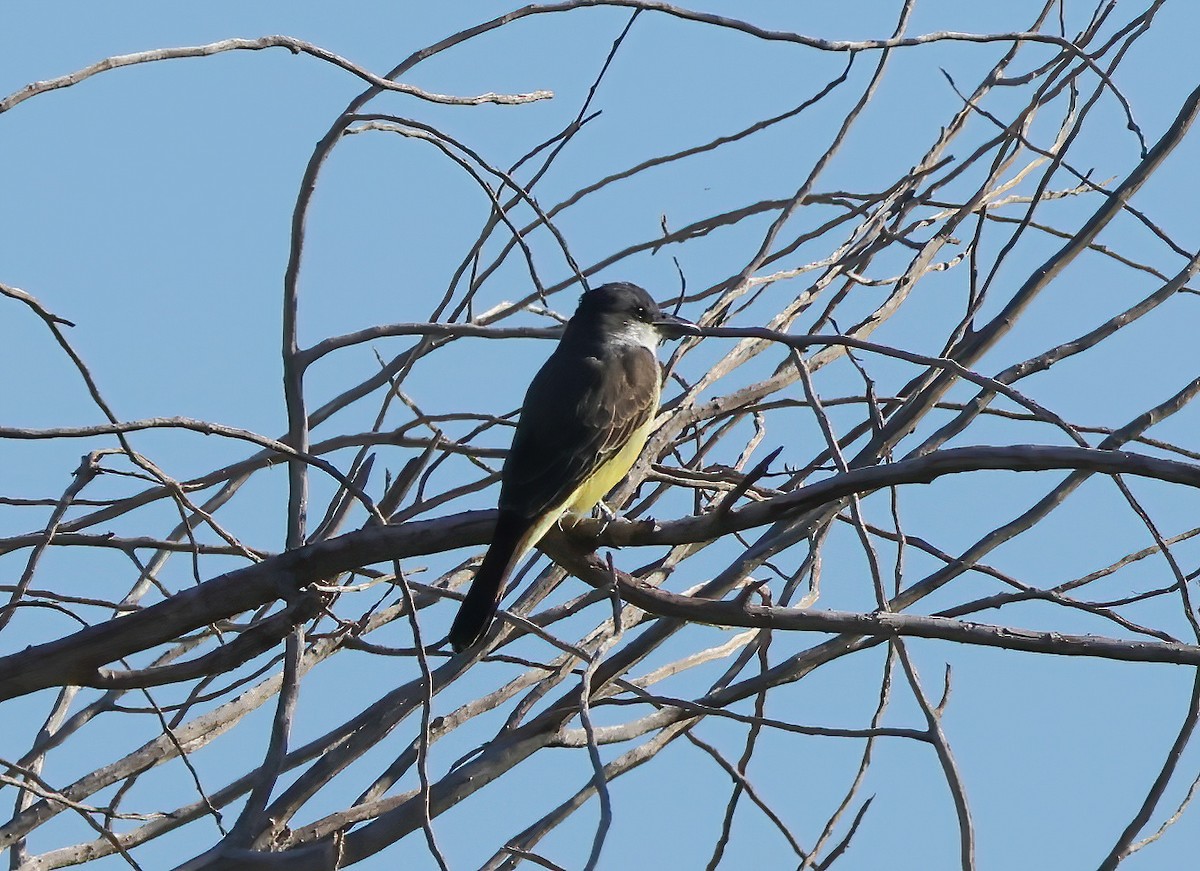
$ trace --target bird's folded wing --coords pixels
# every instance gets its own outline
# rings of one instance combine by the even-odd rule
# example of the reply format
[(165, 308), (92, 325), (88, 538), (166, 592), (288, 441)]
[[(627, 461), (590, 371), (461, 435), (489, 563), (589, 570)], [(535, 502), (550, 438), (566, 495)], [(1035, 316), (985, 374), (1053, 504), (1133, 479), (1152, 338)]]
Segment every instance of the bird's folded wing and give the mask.
[(566, 501), (593, 472), (618, 453), (631, 437), (657, 411), (660, 372), (656, 357), (646, 348), (630, 348), (606, 358), (552, 355), (529, 386), (513, 445), (504, 467), (500, 507), (531, 519)]

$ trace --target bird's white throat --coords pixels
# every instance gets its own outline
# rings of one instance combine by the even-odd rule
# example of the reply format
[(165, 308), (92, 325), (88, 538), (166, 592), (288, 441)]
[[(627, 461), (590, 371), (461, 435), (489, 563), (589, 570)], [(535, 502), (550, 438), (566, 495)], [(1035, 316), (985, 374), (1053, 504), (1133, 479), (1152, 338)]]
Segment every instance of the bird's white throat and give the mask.
[(616, 344), (645, 347), (652, 352), (656, 352), (661, 341), (661, 337), (657, 329), (650, 324), (640, 321), (631, 320), (625, 324), (611, 335), (610, 341)]

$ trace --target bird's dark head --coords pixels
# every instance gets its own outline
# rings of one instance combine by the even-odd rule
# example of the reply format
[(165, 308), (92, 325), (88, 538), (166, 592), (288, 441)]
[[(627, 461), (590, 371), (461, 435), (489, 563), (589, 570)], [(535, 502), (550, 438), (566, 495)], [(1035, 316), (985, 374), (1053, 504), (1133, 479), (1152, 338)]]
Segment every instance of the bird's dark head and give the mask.
[(641, 345), (654, 349), (662, 338), (677, 338), (695, 331), (695, 326), (690, 322), (664, 311), (643, 288), (628, 282), (614, 282), (587, 291), (582, 295), (577, 309), (567, 329), (594, 331), (608, 340)]

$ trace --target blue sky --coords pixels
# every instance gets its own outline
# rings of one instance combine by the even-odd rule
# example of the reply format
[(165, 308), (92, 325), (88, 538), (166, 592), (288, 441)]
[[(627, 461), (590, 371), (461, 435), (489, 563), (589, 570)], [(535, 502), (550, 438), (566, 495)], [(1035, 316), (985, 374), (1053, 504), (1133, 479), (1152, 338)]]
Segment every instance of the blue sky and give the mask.
[[(0, 114), (0, 282), (23, 288), (75, 326), (68, 333), (120, 419), (187, 415), (276, 436), (287, 428), (280, 384), (280, 301), (294, 199), (312, 147), (363, 82), (313, 58), (274, 49), (148, 64), (105, 73)], [(1185, 669), (1056, 659), (925, 642), (912, 644), (927, 688), (936, 696), (944, 662), (953, 661), (955, 694), (945, 721), (974, 803), (981, 867), (1094, 868), (1144, 792), (1182, 718), (1193, 675)], [(324, 168), (308, 221), (301, 284), (301, 343), (381, 323), (425, 320), (486, 216), (487, 197), (427, 144), (367, 134), (345, 138)], [(555, 203), (585, 183), (665, 151), (700, 143), (796, 105), (842, 71), (844, 56), (642, 15), (597, 96), (602, 112), (537, 190), (542, 204)], [(511, 7), (499, 4), (126, 3), (116, 6), (76, 3), (11, 5), (0, 33), (0, 96), (117, 54), (283, 32), (383, 73), (412, 51)], [(386, 94), (371, 106), (439, 126), (505, 167), (573, 117), (629, 11), (597, 8), (525, 21), (422, 63), (405, 81), (444, 94), (554, 90), (555, 99), (523, 106), (444, 107)], [(764, 198), (790, 196), (826, 147), (850, 96), (767, 131), (732, 157), (715, 156), (607, 189), (558, 221), (581, 265), (654, 234), (664, 214), (671, 227)], [(880, 94), (817, 185), (819, 191), (879, 191), (911, 165), (958, 102), (941, 71), (969, 89), (1005, 47), (941, 43), (898, 51)], [(1177, 390), (1196, 373), (1194, 302), (1150, 315), (1106, 347), (1021, 388), (1072, 421), (1114, 427)], [(617, 819), (601, 867), (703, 867), (719, 824), (729, 779), (682, 741), (659, 760), (613, 784)], [(869, 790), (880, 795), (842, 868), (956, 868), (956, 834), (945, 785), (926, 745), (883, 740)], [(999, 551), (994, 562), (1030, 583), (1052, 585), (1150, 543), (1105, 482), (1093, 481), (1018, 547)], [(0, 298), (0, 425), (36, 428), (100, 422), (76, 373), (27, 309)], [(590, 774), (586, 756), (559, 751), (527, 767), (500, 800), (484, 791), (434, 823), (452, 867), (477, 867), (499, 842), (581, 785)], [(1153, 280), (1082, 259), (977, 368), (987, 375), (1089, 328), (1152, 289)], [(544, 341), (477, 342), (447, 353), (438, 369), (416, 369), (404, 387), (427, 413), (511, 411), (547, 347)], [(1169, 2), (1115, 76), (1149, 142), (1161, 135), (1196, 80), (1195, 8)], [(859, 746), (767, 734), (751, 774), (807, 842), (852, 774)], [(997, 475), (974, 475), (906, 495), (907, 521), (953, 551), (1027, 506), (1041, 490)], [(344, 654), (305, 681), (295, 743), (317, 735), (350, 706), (410, 677), (408, 661)], [(832, 665), (785, 689), (774, 715), (809, 723), (867, 725), (882, 657)], [(826, 39), (884, 38), (893, 30), (898, 3), (864, 0), (844, 4), (712, 3), (703, 8)], [(4, 493), (30, 497), (61, 494), (82, 452), (112, 441), (0, 442)], [(1196, 248), (1197, 148), (1193, 134), (1134, 202), (1184, 248)], [(958, 313), (961, 270), (933, 278), (877, 340), (931, 355)], [(1124, 177), (1139, 157), (1119, 104), (1106, 95), (1070, 160), (1098, 180)], [(738, 271), (762, 236), (764, 218), (674, 249), (693, 291)], [(1035, 3), (969, 4), (920, 1), (907, 32), (1021, 30), (1035, 17)], [(179, 480), (245, 457), (246, 446), (190, 433), (138, 433), (134, 444)], [(286, 478), (277, 470), (251, 485), (223, 514), (245, 542), (272, 551), (283, 546)], [(120, 588), (131, 567), (122, 555), (49, 553), (43, 572), (73, 591)], [(307, 383), (313, 408), (374, 371), (374, 348), (359, 345), (318, 362)], [(779, 836), (749, 807), (740, 808), (727, 867), (782, 867)], [(850, 539), (831, 543), (827, 608), (865, 608), (862, 554)], [(246, 725), (257, 737), (207, 747), (195, 760), (213, 783), (261, 753), (270, 711), (263, 707)], [(1200, 844), (1194, 812), (1128, 865), (1129, 869), (1187, 867)], [(1099, 241), (1172, 272), (1182, 263), (1134, 221), (1119, 221)], [(679, 290), (675, 264), (645, 252), (598, 276), (637, 280), (665, 299)], [(595, 819), (595, 802), (541, 847), (567, 868), (582, 867)], [(21, 615), (4, 634), (0, 654), (73, 631), (60, 614)], [(1195, 505), (1174, 492), (1137, 483), (1168, 535), (1186, 529)], [(529, 294), (529, 274), (514, 260), (480, 291), (481, 308)], [(980, 617), (1077, 632), (1109, 631), (1032, 606)], [(148, 869), (204, 850), (212, 833), (185, 830), (145, 855)], [(356, 868), (431, 867), (419, 837), (412, 837)], [(52, 701), (47, 693), (6, 704), (1, 721), (29, 736)], [(1001, 287), (1021, 281), (1057, 243), (1032, 239), (999, 272)], [(50, 757), (47, 778), (61, 784), (88, 770), (90, 745)], [(570, 275), (560, 251), (544, 236), (531, 242), (539, 272), (548, 284)], [(1164, 568), (1149, 561), (1113, 583), (1114, 597), (1163, 583)], [(0, 506), (0, 536), (36, 529), (46, 514)], [(508, 672), (491, 670), (438, 698), (440, 714)], [(1190, 750), (1154, 824), (1180, 801), (1200, 757)], [(1069, 200), (1048, 205), (1049, 218), (1069, 226), (1096, 205)], [(437, 750), (437, 771), (489, 733), (483, 728)], [(897, 687), (890, 725), (920, 723), (911, 695)], [(1168, 421), (1157, 435), (1186, 444), (1197, 423), (1195, 414)], [(318, 436), (369, 427), (369, 411), (349, 410)], [(145, 802), (185, 786), (177, 773), (147, 778)], [(168, 587), (192, 584), (192, 566), (178, 559), (160, 573)], [(740, 729), (713, 722), (704, 736), (738, 752)], [(361, 774), (404, 749), (400, 733), (362, 762)], [(20, 575), (24, 554), (0, 556), (2, 584)], [(897, 390), (912, 370), (880, 370), (880, 391)], [(833, 395), (855, 378), (842, 367), (817, 386)], [(491, 507), (495, 489), (463, 498), (454, 510)], [(864, 87), (874, 55), (856, 60), (851, 94)], [(953, 152), (958, 157), (992, 131), (981, 121)], [(715, 340), (694, 355), (695, 368), (729, 351)], [(1091, 6), (1067, 3), (1068, 31), (1085, 22)], [(800, 263), (830, 254), (825, 238), (797, 252)], [(120, 732), (98, 722), (96, 743), (123, 747)], [(93, 495), (127, 492), (132, 482), (101, 479)], [(697, 627), (687, 644), (726, 639), (724, 631)], [(143, 521), (157, 535), (174, 523), (169, 512)], [(77, 823), (63, 823), (65, 844), (88, 837)], [(330, 792), (330, 807), (356, 794), (354, 783)], [(904, 264), (893, 254), (872, 266), (881, 275)], [(117, 535), (140, 530), (136, 516), (112, 524)], [(1021, 95), (996, 94), (994, 111), (1013, 107)], [(795, 233), (822, 212), (816, 207), (794, 217)], [(393, 338), (372, 346), (386, 357), (404, 346)], [(886, 519), (887, 501), (867, 501), (877, 522)], [(1050, 56), (1031, 49), (1021, 72)], [(386, 461), (394, 472), (407, 457), (396, 451)], [(1049, 118), (1030, 135), (1053, 137)], [(314, 506), (332, 487), (317, 479)], [(568, 313), (574, 289), (554, 302)], [(455, 483), (454, 466), (432, 485)]]

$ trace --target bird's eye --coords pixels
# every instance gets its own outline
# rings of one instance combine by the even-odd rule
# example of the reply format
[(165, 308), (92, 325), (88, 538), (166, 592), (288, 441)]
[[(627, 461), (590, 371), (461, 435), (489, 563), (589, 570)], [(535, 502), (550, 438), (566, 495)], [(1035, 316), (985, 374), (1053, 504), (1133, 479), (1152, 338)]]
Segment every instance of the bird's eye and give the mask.
[(635, 309), (635, 315), (641, 320), (648, 320), (648, 314), (647, 310), (644, 306), (640, 306)]

